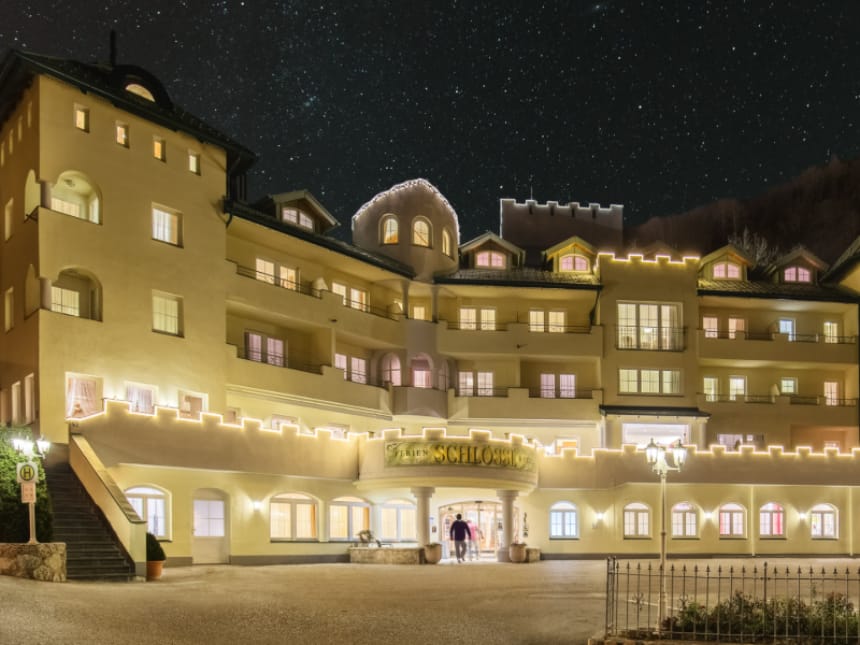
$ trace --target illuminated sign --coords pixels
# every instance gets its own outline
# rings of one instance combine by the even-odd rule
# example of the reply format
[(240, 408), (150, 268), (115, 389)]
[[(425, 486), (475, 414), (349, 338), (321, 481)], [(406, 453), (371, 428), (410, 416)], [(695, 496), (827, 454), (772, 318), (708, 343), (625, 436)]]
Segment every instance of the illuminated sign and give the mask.
[(469, 443), (449, 441), (416, 441), (386, 441), (385, 446), (385, 466), (445, 466), (450, 465), (501, 468), (526, 472), (536, 472), (537, 468), (534, 449), (524, 446)]

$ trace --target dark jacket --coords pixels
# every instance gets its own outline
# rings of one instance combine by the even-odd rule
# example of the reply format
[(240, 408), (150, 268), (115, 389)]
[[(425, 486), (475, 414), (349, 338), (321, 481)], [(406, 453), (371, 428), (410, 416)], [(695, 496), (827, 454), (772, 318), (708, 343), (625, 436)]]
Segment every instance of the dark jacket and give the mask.
[(462, 520), (456, 520), (451, 524), (450, 537), (456, 541), (461, 541), (467, 538), (472, 539), (471, 532), (467, 523)]

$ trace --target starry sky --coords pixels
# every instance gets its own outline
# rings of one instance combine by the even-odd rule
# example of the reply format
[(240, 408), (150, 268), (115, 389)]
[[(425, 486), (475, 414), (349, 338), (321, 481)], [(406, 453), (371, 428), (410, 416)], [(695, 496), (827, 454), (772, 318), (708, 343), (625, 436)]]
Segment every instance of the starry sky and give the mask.
[(508, 198), (624, 204), (627, 224), (684, 211), (723, 197), (753, 197), (836, 155), (844, 159), (860, 157), (860, 3), (855, 0), (590, 1), (494, 0), (246, 0), (50, 1), (0, 0), (0, 45), (89, 62), (108, 59), (110, 29), (118, 31), (118, 62), (144, 66), (162, 80), (174, 101), (256, 152), (260, 158), (249, 175), (249, 197), (308, 188), (343, 223), (338, 236), (349, 239), (349, 217), (374, 194), (406, 179), (424, 177), (437, 186), (459, 213), (462, 241), (498, 227), (499, 198)]

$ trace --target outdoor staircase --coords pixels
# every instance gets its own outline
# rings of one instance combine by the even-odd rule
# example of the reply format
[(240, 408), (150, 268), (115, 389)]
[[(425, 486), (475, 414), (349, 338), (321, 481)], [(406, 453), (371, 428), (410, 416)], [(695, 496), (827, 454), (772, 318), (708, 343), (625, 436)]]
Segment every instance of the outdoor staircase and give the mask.
[(100, 580), (127, 581), (135, 579), (135, 572), (133, 563), (117, 540), (100, 510), (91, 499), (68, 463), (59, 463), (51, 466), (46, 472), (47, 484), (53, 508), (53, 541), (67, 543), (67, 580)]

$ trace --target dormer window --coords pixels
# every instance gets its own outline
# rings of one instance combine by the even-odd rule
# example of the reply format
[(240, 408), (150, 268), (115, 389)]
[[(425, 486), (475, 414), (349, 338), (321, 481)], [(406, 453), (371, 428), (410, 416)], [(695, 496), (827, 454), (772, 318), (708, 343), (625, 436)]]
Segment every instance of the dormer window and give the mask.
[(578, 254), (570, 254), (561, 257), (559, 265), (560, 271), (571, 272), (585, 272), (589, 271), (589, 260), (585, 256)]
[(796, 266), (792, 267), (789, 267), (784, 270), (783, 275), (784, 282), (810, 283), (812, 280), (812, 275), (810, 270), (803, 267)]
[(496, 251), (482, 251), (477, 253), (475, 261), (476, 267), (484, 268), (503, 269), (506, 267), (506, 259), (504, 254)]
[(283, 207), (281, 210), (281, 217), (284, 222), (312, 231), (314, 227), (312, 218), (305, 213), (295, 208), (289, 207)]
[(416, 218), (413, 223), (412, 230), (412, 244), (416, 246), (429, 247), (431, 246), (431, 242), (430, 223), (424, 218)]
[(714, 279), (718, 279), (741, 280), (741, 268), (739, 264), (728, 261), (718, 262), (713, 265), (712, 274)]
[(399, 241), (399, 223), (396, 216), (392, 214), (386, 214), (382, 221), (382, 244), (397, 244)]

